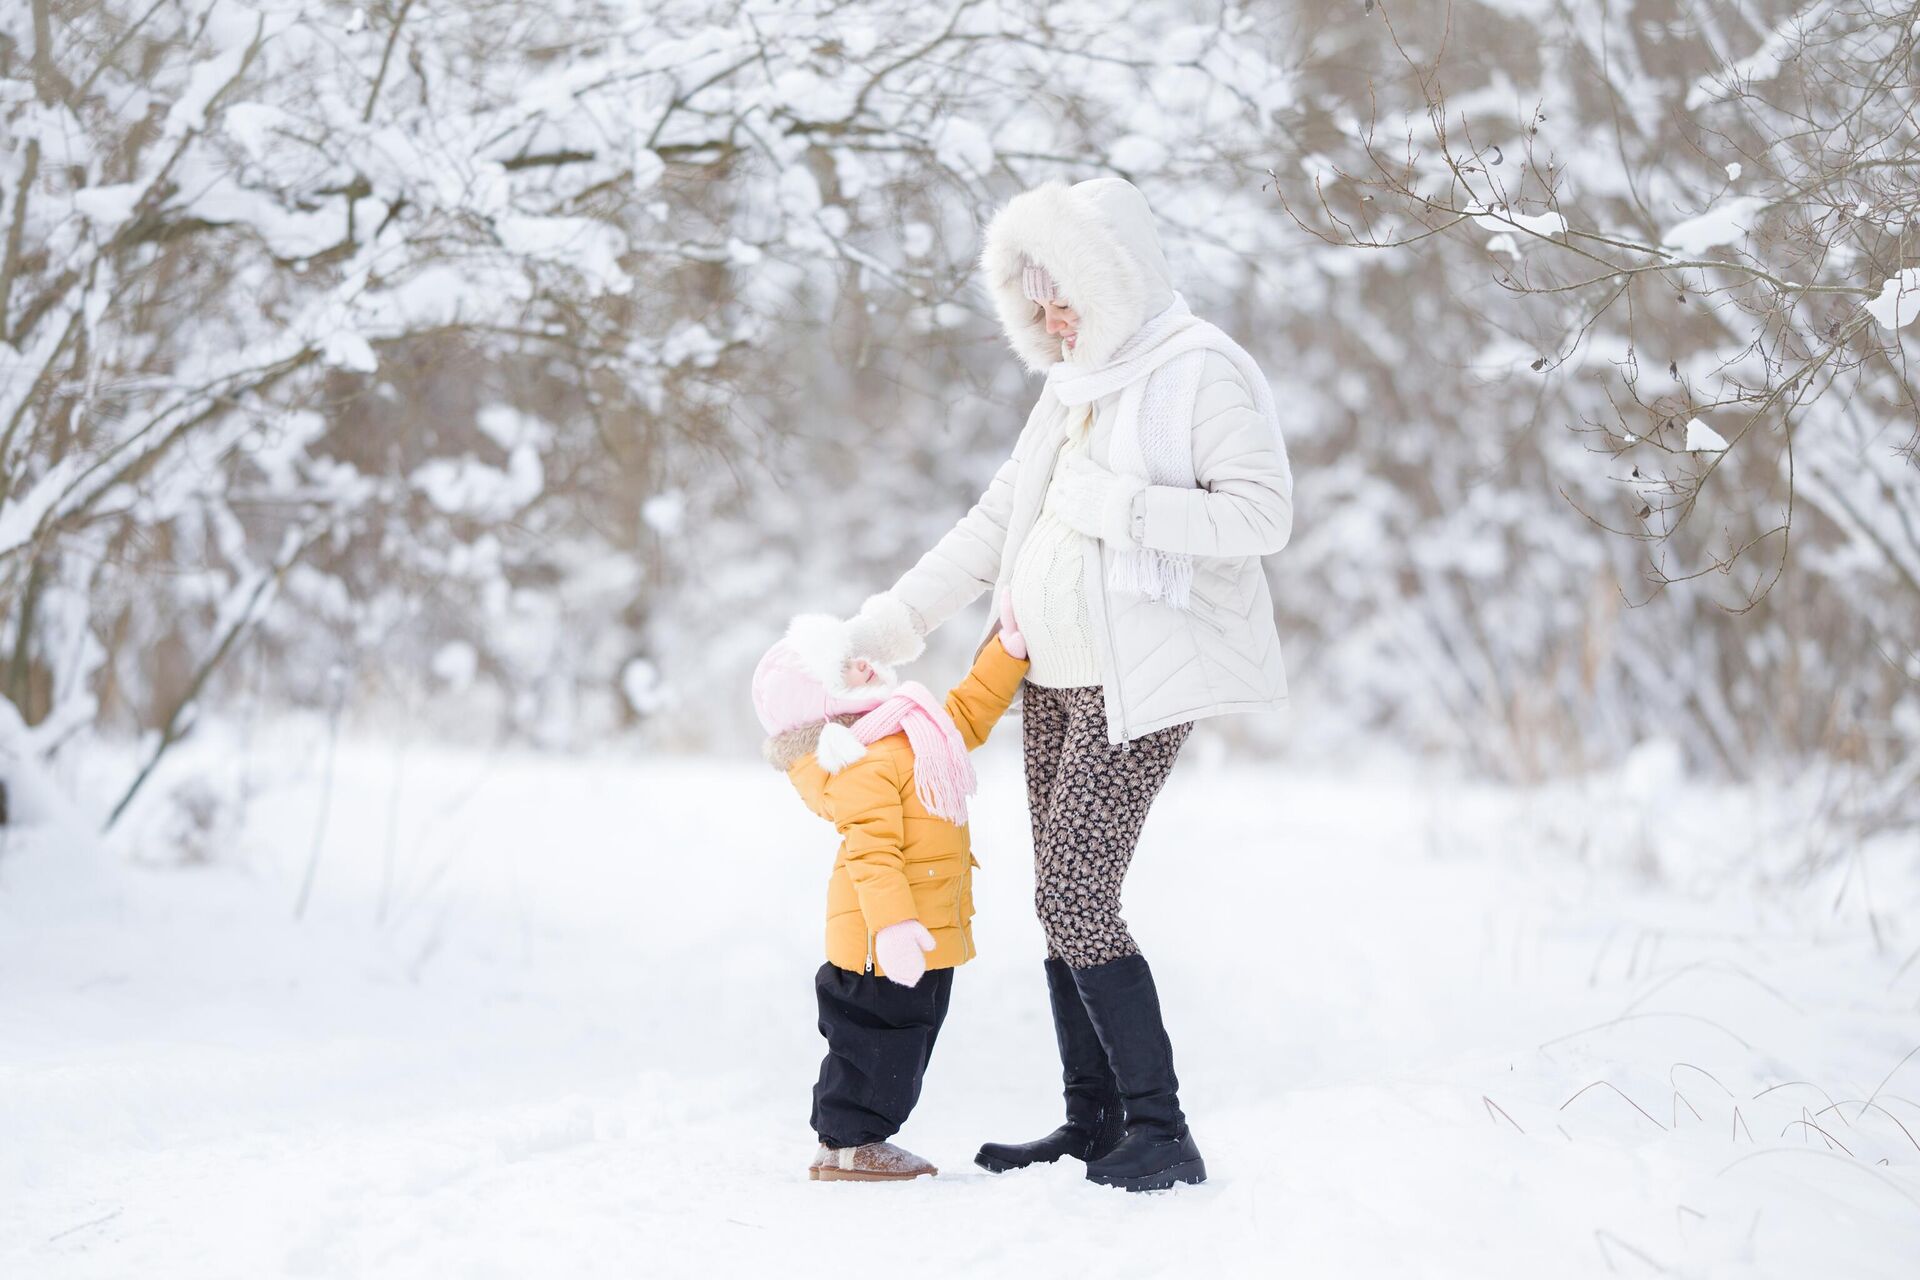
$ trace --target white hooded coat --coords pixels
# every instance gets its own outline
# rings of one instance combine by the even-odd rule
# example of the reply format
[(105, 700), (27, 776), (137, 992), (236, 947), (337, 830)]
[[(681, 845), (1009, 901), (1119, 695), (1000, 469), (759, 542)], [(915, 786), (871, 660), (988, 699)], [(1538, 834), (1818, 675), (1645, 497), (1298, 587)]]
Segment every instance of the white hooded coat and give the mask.
[[(1209, 350), (1191, 420), (1195, 488), (1148, 485), (1134, 507), (1133, 534), (1139, 545), (1195, 557), (1191, 608), (1181, 609), (1107, 586), (1112, 547), (1086, 538), (1086, 588), (1112, 743), (1122, 743), (1167, 726), (1232, 712), (1278, 709), (1287, 701), (1286, 675), (1261, 557), (1284, 548), (1292, 526), (1291, 476), (1282, 443), (1232, 360)], [(1028, 259), (1045, 267), (1081, 319), (1073, 362), (1102, 365), (1148, 320), (1173, 302), (1172, 282), (1150, 210), (1143, 195), (1125, 180), (1107, 178), (1075, 184), (1049, 183), (1012, 199), (988, 227), (980, 265), (1009, 342), (1028, 369), (1041, 373), (1063, 358), (1060, 342), (1045, 332), (1044, 315), (1022, 292), (1021, 272)], [(912, 610), (922, 628), (931, 631), (982, 593), (1002, 591), (1042, 504), (1065, 436), (1066, 411), (1048, 391), (1036, 405), (1012, 452), (973, 508), (891, 588), (889, 594)], [(1118, 392), (1096, 402), (1091, 457), (1107, 466)], [(990, 619), (982, 641), (998, 628)]]

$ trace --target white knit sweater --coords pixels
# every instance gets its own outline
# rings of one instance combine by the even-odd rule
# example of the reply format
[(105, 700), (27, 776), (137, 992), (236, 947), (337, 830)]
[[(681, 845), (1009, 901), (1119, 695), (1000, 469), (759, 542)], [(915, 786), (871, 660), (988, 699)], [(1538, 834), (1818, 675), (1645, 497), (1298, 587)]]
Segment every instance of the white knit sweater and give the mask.
[[(1028, 644), (1031, 665), (1027, 678), (1040, 687), (1069, 688), (1100, 685), (1101, 677), (1093, 642), (1087, 592), (1085, 588), (1085, 537), (1059, 519), (1055, 510), (1054, 489), (1050, 486), (1034, 525), (1021, 547), (1009, 583), (1015, 615)], [(1066, 458), (1089, 451), (1092, 417), (1091, 411), (1070, 425), (1054, 472), (1056, 485)]]

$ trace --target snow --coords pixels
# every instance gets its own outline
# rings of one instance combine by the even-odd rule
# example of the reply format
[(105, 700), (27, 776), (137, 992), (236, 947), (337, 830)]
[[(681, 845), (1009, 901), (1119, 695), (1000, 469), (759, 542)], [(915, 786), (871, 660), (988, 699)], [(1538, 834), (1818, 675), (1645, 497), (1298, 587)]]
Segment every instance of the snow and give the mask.
[[(1577, 377), (1540, 380), (1552, 298), (1499, 288), (1524, 261), (1543, 288), (1585, 277), (1546, 237), (1680, 219), (1742, 191), (1779, 198), (1793, 179), (1709, 157), (1796, 128), (1791, 101), (1729, 105), (1679, 146), (1670, 111), (1698, 77), (1760, 47), (1777, 18), (1650, 22), (1641, 7), (1494, 0), (1445, 57), (1457, 140), (1486, 151), (1464, 256), (1433, 241), (1368, 255), (1304, 239), (1259, 173), (1283, 131), (1327, 148), (1271, 161), (1301, 213), (1321, 216), (1305, 171), (1362, 173), (1373, 86), (1405, 69), (1375, 27), (1299, 42), (1259, 7), (990, 5), (416, 5), (376, 95), (393, 9), (109, 0), (50, 49), (74, 107), (6, 79), (5, 222), (19, 224), (18, 349), (0, 344), (0, 421), (11, 422), (0, 530), (0, 655), (22, 648), (39, 725), (0, 730), (0, 769), (28, 831), (0, 841), (0, 1275), (768, 1271), (826, 1264), (851, 1216), (902, 1209), (877, 1246), (962, 1236), (941, 1264), (978, 1273), (1524, 1272), (1820, 1273), (1907, 1255), (1912, 1152), (1871, 1108), (1824, 1115), (1848, 1153), (1807, 1129), (1797, 1077), (1863, 1100), (1911, 1046), (1919, 970), (1905, 884), (1846, 832), (1736, 812), (1767, 792), (1700, 793), (1656, 750), (1614, 780), (1545, 792), (1450, 790), (1367, 769), (1330, 777), (1378, 732), (1444, 770), (1557, 777), (1669, 733), (1695, 768), (1821, 776), (1839, 749), (1859, 772), (1826, 792), (1866, 824), (1902, 820), (1920, 757), (1914, 490), (1896, 361), (1803, 408), (1793, 485), (1713, 485), (1679, 554), (1707, 564), (1789, 499), (1817, 517), (1767, 609), (1723, 616), (1741, 576), (1713, 575), (1637, 611), (1650, 543), (1605, 535), (1584, 513), (1648, 508), (1723, 452), (1632, 475), (1569, 424), (1609, 424), (1630, 359), (1765, 390), (1756, 349), (1814, 350), (1830, 308), (1741, 310), (1765, 281), (1680, 281), (1637, 347), (1617, 308), (1566, 354)], [(980, 227), (1017, 187), (1124, 165), (1160, 214), (1183, 293), (1270, 361), (1309, 495), (1272, 580), (1315, 774), (1201, 754), (1150, 835), (1131, 909), (1166, 973), (1214, 1186), (1145, 1208), (1087, 1196), (1064, 1168), (1002, 1183), (967, 1179), (973, 1142), (1040, 1131), (1053, 1118), (1015, 777), (982, 805), (984, 941), (911, 1141), (939, 1154), (947, 1179), (836, 1218), (792, 1178), (814, 1040), (802, 990), (818, 926), (820, 828), (755, 766), (485, 754), (487, 742), (752, 753), (743, 677), (786, 612), (852, 606), (942, 534), (994, 472), (1030, 399), (975, 287)], [(100, 858), (86, 852), (130, 774), (116, 735), (156, 729), (295, 534), (310, 545), (189, 711), (197, 745), (169, 759)], [(1807, 262), (1909, 325), (1907, 278), (1844, 213), (1789, 237), (1784, 205), (1740, 248), (1778, 280)], [(323, 741), (211, 747), (221, 717), (295, 706), (400, 737), (349, 743), (330, 787)], [(1836, 40), (1807, 51), (1864, 138), (1904, 136), (1898, 96), (1865, 97), (1875, 46)], [(184, 237), (113, 237), (141, 190), (161, 195)], [(1416, 108), (1417, 188), (1450, 203), (1460, 193)], [(1862, 188), (1836, 205), (1899, 233), (1902, 202)], [(1282, 731), (1245, 722), (1195, 742), (1281, 750)], [(1741, 1006), (1737, 966), (1811, 1012)], [(318, 834), (317, 900), (297, 929), (287, 917)], [(1857, 879), (1801, 867), (1811, 829)], [(1408, 210), (1374, 196), (1363, 222), (1397, 236)], [(1909, 1066), (1884, 1090), (1896, 1115), (1920, 1092)]]
[(1920, 317), (1920, 267), (1908, 267), (1886, 280), (1876, 298), (1866, 304), (1867, 311), (1880, 324), (1889, 329), (1900, 329)]
[(1106, 158), (1108, 163), (1120, 172), (1155, 172), (1165, 166), (1170, 157), (1170, 148), (1160, 139), (1143, 134), (1135, 133), (1118, 139), (1109, 150)]
[(124, 183), (83, 188), (73, 194), (74, 207), (97, 226), (101, 233), (110, 233), (130, 218), (144, 190), (139, 183)]
[[(900, 1140), (942, 1167), (933, 1181), (884, 1189), (806, 1182), (808, 1091), (820, 1049), (809, 992), (833, 835), (759, 762), (556, 757), (348, 738), (326, 783), (324, 729), (312, 724), (183, 748), (178, 771), (248, 795), (245, 822), (210, 864), (165, 868), (139, 811), (115, 858), (56, 823), (14, 830), (0, 849), (0, 1274), (31, 1276), (847, 1275), (847, 1257), (913, 1257), (916, 1277), (1000, 1275), (1906, 1276), (1920, 1241), (1920, 1103), (1919, 971), (1898, 964), (1913, 947), (1914, 866), (1891, 845), (1856, 847), (1857, 873), (1791, 874), (1811, 842), (1804, 816), (1774, 787), (1722, 791), (1689, 784), (1658, 749), (1621, 774), (1533, 792), (1463, 785), (1428, 774), (1282, 772), (1233, 760), (1203, 728), (1155, 809), (1128, 888), (1128, 921), (1154, 961), (1209, 1184), (1146, 1200), (1088, 1186), (1070, 1163), (994, 1178), (969, 1164), (977, 1142), (1038, 1136), (1058, 1121), (1058, 1077), (1039, 966), (1018, 755), (1010, 736), (988, 746), (975, 818), (979, 958), (963, 970), (922, 1101)], [(305, 919), (291, 916), (311, 856), (315, 886)]]
[(276, 105), (260, 102), (237, 102), (227, 107), (223, 114), (223, 130), (226, 136), (238, 143), (255, 159), (266, 157), (272, 147), (284, 143), (283, 132), (297, 134), (301, 123), (297, 117)]
[(204, 128), (206, 123), (205, 112), (215, 97), (238, 73), (246, 58), (246, 47), (235, 43), (215, 57), (195, 64), (186, 87), (169, 111), (167, 120), (168, 132), (177, 137), (180, 133)]
[(629, 705), (636, 714), (646, 715), (658, 712), (670, 702), (657, 665), (643, 658), (633, 658), (622, 668), (621, 687)]
[(627, 247), (619, 230), (605, 222), (583, 217), (536, 217), (515, 215), (498, 219), (494, 228), (504, 248), (517, 255), (565, 266), (579, 273), (591, 291), (623, 294), (633, 283), (619, 267), (619, 259)]
[(378, 355), (364, 336), (351, 330), (337, 329), (325, 335), (321, 343), (321, 360), (325, 365), (363, 373), (376, 372), (379, 364)]
[(84, 459), (76, 454), (55, 463), (25, 491), (0, 500), (0, 556), (9, 553), (31, 540), (48, 512), (68, 491), (85, 467)]
[[(70, 802), (57, 781), (49, 775), (38, 759), (38, 752), (48, 729), (58, 733), (64, 727), (50, 722), (29, 730), (11, 701), (0, 698), (0, 779), (5, 781), (8, 821), (16, 826), (73, 822)], [(0, 853), (5, 849), (4, 837), (0, 837)]]
[(1720, 452), (1728, 449), (1727, 441), (1709, 425), (1699, 418), (1694, 418), (1687, 423), (1684, 448), (1691, 452)]
[(670, 366), (684, 363), (703, 368), (712, 366), (723, 348), (723, 343), (703, 323), (691, 322), (676, 327), (660, 345), (660, 360)]
[(503, 520), (541, 495), (545, 472), (535, 445), (524, 442), (510, 451), (505, 471), (467, 455), (455, 458), (436, 458), (417, 467), (410, 477), (412, 484), (443, 512), (481, 520)]
[(1685, 102), (1686, 110), (1693, 111), (1774, 79), (1785, 61), (1801, 46), (1807, 33), (1815, 30), (1832, 5), (1830, 0), (1814, 0), (1776, 26), (1756, 51), (1724, 68), (1698, 78), (1689, 89)]
[(1497, 234), (1511, 235), (1509, 228), (1516, 226), (1537, 236), (1548, 237), (1565, 233), (1569, 225), (1563, 215), (1555, 210), (1533, 215), (1515, 213), (1505, 207), (1498, 207), (1487, 212), (1475, 215), (1474, 220), (1478, 225)]
[(937, 128), (932, 139), (935, 157), (940, 164), (960, 174), (971, 176), (984, 176), (991, 172), (995, 157), (994, 146), (986, 131), (977, 124), (961, 116), (948, 116)]
[(1750, 233), (1760, 217), (1772, 202), (1763, 196), (1740, 196), (1722, 201), (1700, 214), (1677, 223), (1663, 234), (1662, 243), (1689, 257), (1698, 257), (1713, 247), (1735, 243)]
[(478, 653), (473, 645), (465, 641), (456, 640), (443, 645), (435, 652), (430, 665), (434, 675), (456, 690), (464, 689), (471, 685), (478, 668)]
[(633, 184), (636, 191), (643, 192), (650, 190), (657, 185), (665, 171), (665, 164), (656, 152), (642, 146), (635, 149), (633, 167)]
[(1522, 228), (1539, 236), (1550, 236), (1565, 233), (1568, 228), (1567, 220), (1559, 212), (1549, 212), (1536, 215), (1508, 214), (1512, 221)]
[(674, 537), (684, 528), (687, 505), (685, 492), (678, 489), (669, 489), (648, 497), (641, 503), (641, 514), (643, 522), (661, 537)]
[(552, 429), (536, 416), (525, 413), (510, 405), (497, 403), (482, 407), (475, 416), (475, 424), (481, 432), (504, 450), (510, 451), (523, 445), (544, 446), (552, 436)]
[(821, 192), (817, 181), (805, 168), (793, 166), (783, 170), (776, 184), (776, 194), (780, 208), (790, 217), (804, 219), (817, 213), (821, 206)]

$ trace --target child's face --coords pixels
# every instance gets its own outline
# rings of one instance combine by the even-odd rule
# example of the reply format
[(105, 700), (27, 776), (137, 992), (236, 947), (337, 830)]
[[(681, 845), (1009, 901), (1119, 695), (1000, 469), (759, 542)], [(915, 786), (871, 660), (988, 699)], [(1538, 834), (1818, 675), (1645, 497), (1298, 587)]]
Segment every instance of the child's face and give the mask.
[(882, 684), (881, 676), (866, 658), (854, 658), (844, 665), (842, 674), (844, 683), (848, 689), (855, 689)]

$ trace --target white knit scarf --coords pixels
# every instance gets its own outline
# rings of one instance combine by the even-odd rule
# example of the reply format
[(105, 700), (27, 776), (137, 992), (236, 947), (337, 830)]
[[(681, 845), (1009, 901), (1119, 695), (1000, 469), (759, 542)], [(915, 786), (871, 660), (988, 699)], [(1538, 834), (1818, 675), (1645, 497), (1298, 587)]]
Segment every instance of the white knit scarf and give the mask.
[[(1167, 308), (1147, 321), (1104, 365), (1083, 368), (1065, 360), (1049, 369), (1047, 387), (1064, 406), (1088, 405), (1117, 391), (1121, 393), (1108, 451), (1109, 469), (1161, 486), (1197, 488), (1192, 446), (1193, 413), (1207, 351), (1219, 351), (1234, 364), (1250, 388), (1256, 407), (1279, 438), (1278, 412), (1268, 382), (1251, 357), (1220, 329), (1194, 316), (1178, 293)], [(1192, 556), (1145, 547), (1117, 548), (1109, 574), (1109, 585), (1183, 610), (1190, 606), (1194, 566)]]

